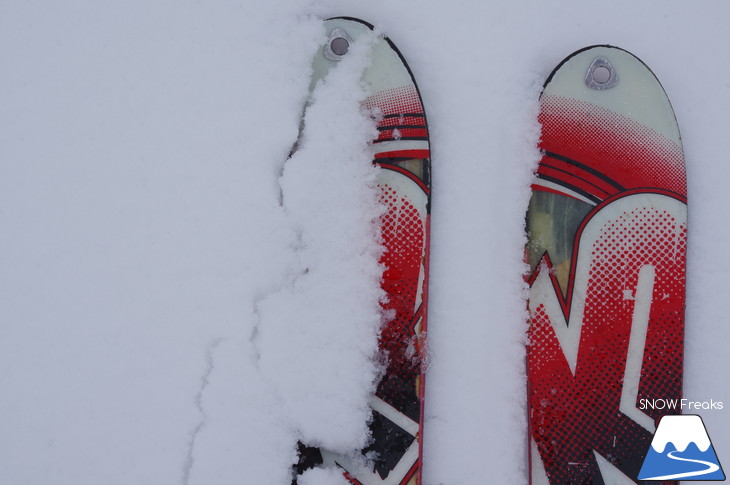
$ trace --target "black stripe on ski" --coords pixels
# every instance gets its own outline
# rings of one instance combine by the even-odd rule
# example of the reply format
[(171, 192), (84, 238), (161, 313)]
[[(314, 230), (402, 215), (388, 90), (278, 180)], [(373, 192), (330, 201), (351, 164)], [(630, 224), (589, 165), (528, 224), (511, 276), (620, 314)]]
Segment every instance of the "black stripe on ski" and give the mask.
[(565, 182), (565, 181), (552, 177), (537, 173), (537, 178), (552, 182), (557, 184), (579, 194), (588, 199), (592, 201), (596, 204), (598, 204), (603, 200), (579, 188)]
[(607, 195), (611, 195), (612, 193), (600, 187), (586, 179), (566, 170), (541, 162), (539, 165), (554, 170), (564, 173), (594, 187)]
[(383, 115), (382, 117), (383, 119), (394, 118), (399, 118), (414, 117), (425, 118), (425, 114), (421, 113), (403, 113), (401, 114), (393, 114)]
[(596, 170), (589, 166), (565, 156), (554, 153), (555, 152), (544, 151), (543, 154), (549, 157), (569, 164), (577, 167), (597, 177), (621, 191), (627, 190), (623, 186), (604, 174)]
[(428, 128), (424, 125), (388, 125), (386, 126), (379, 126), (377, 129), (380, 131), (384, 131), (398, 129), (423, 129)]
[(427, 137), (416, 137), (403, 136), (396, 138), (394, 137), (383, 139), (374, 140), (373, 143), (378, 143), (390, 141), (403, 140), (427, 141), (430, 139)]

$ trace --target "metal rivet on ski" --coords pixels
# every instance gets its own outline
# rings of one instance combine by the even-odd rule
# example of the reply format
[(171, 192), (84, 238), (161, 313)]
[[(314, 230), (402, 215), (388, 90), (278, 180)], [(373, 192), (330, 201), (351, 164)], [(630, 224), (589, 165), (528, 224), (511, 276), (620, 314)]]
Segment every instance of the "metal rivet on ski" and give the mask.
[(350, 45), (352, 41), (351, 37), (341, 28), (336, 28), (330, 33), (329, 38), (324, 48), (324, 56), (328, 59), (334, 61), (340, 61), (348, 53)]
[(593, 72), (593, 79), (597, 84), (604, 85), (609, 81), (611, 73), (609, 69), (604, 66), (598, 66)]
[(346, 38), (339, 37), (332, 40), (330, 44), (331, 49), (334, 54), (341, 56), (345, 55), (349, 49), (349, 43)]
[(596, 57), (586, 72), (585, 81), (588, 87), (599, 90), (609, 89), (615, 86), (618, 82), (618, 77), (614, 68), (606, 58), (602, 57)]

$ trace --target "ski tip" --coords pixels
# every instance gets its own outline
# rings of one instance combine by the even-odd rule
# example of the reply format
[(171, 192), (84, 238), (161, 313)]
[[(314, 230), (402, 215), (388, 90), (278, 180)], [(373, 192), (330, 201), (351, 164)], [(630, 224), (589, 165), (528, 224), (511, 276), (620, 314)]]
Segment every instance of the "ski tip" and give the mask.
[(582, 48), (574, 52), (561, 61), (548, 77), (543, 87), (540, 99), (571, 99), (578, 103), (584, 103), (617, 113), (665, 135), (680, 145), (681, 141), (675, 115), (664, 88), (653, 71), (638, 57), (625, 49), (609, 44), (598, 44)]
[(609, 52), (623, 53), (633, 58), (651, 73), (658, 82), (658, 78), (643, 60), (628, 50), (611, 44), (594, 44), (577, 50), (565, 57), (552, 71), (548, 76), (543, 85), (543, 90), (550, 84), (557, 72), (559, 72), (563, 66), (580, 55), (590, 51), (596, 52), (600, 50), (606, 50)]
[[(324, 20), (326, 27), (326, 33), (328, 37), (327, 43), (324, 47), (323, 55), (330, 61), (339, 61), (344, 55), (337, 52), (342, 52), (346, 53), (346, 48), (351, 41), (356, 41), (359, 36), (367, 30), (374, 31), (385, 44), (395, 55), (402, 65), (408, 77), (408, 83), (413, 85), (418, 95), (419, 103), (422, 104), (422, 100), (421, 93), (410, 65), (405, 58), (401, 51), (391, 39), (377, 28), (371, 23), (356, 17), (346, 16), (334, 16)], [(342, 50), (338, 50), (337, 44), (344, 46)], [(390, 65), (388, 69), (393, 69), (394, 65)]]
[(362, 24), (369, 28), (369, 29), (373, 30), (375, 29), (374, 25), (364, 20), (355, 17), (347, 16), (334, 16), (336, 17), (332, 17), (325, 19), (325, 21), (338, 20), (343, 20), (355, 22)]

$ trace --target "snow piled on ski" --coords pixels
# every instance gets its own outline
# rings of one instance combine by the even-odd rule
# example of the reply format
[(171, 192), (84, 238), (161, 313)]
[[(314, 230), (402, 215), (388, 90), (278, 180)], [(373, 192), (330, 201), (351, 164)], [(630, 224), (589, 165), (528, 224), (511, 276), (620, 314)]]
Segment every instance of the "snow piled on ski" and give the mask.
[(291, 250), (279, 257), (289, 259), (281, 285), (255, 304), (259, 320), (251, 340), (259, 355), (259, 366), (263, 376), (275, 389), (281, 404), (281, 419), (290, 421), (304, 443), (343, 452), (352, 452), (365, 447), (368, 439), (367, 423), (371, 413), (367, 403), (374, 390), (379, 370), (377, 336), (384, 317), (381, 303), (386, 296), (379, 283), (383, 271), (379, 262), (383, 249), (379, 242), (378, 218), (384, 211), (377, 198), (375, 178), (379, 168), (373, 167), (369, 141), (378, 137), (374, 121), (362, 105), (368, 94), (359, 81), (369, 61), (368, 42), (352, 45), (348, 55), (316, 86), (304, 117), (304, 127), (295, 152), (285, 164), (281, 180), (283, 209), (292, 232)]

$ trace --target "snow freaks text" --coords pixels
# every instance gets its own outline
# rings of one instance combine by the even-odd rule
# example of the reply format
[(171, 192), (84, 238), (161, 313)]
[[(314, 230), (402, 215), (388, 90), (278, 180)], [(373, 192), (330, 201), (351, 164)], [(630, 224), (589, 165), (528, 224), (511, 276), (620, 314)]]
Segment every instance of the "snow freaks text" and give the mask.
[(645, 410), (649, 409), (654, 410), (674, 410), (681, 409), (682, 411), (703, 410), (723, 410), (723, 402), (711, 400), (709, 401), (692, 401), (688, 399), (649, 399), (643, 398), (640, 399), (638, 408), (641, 410)]

